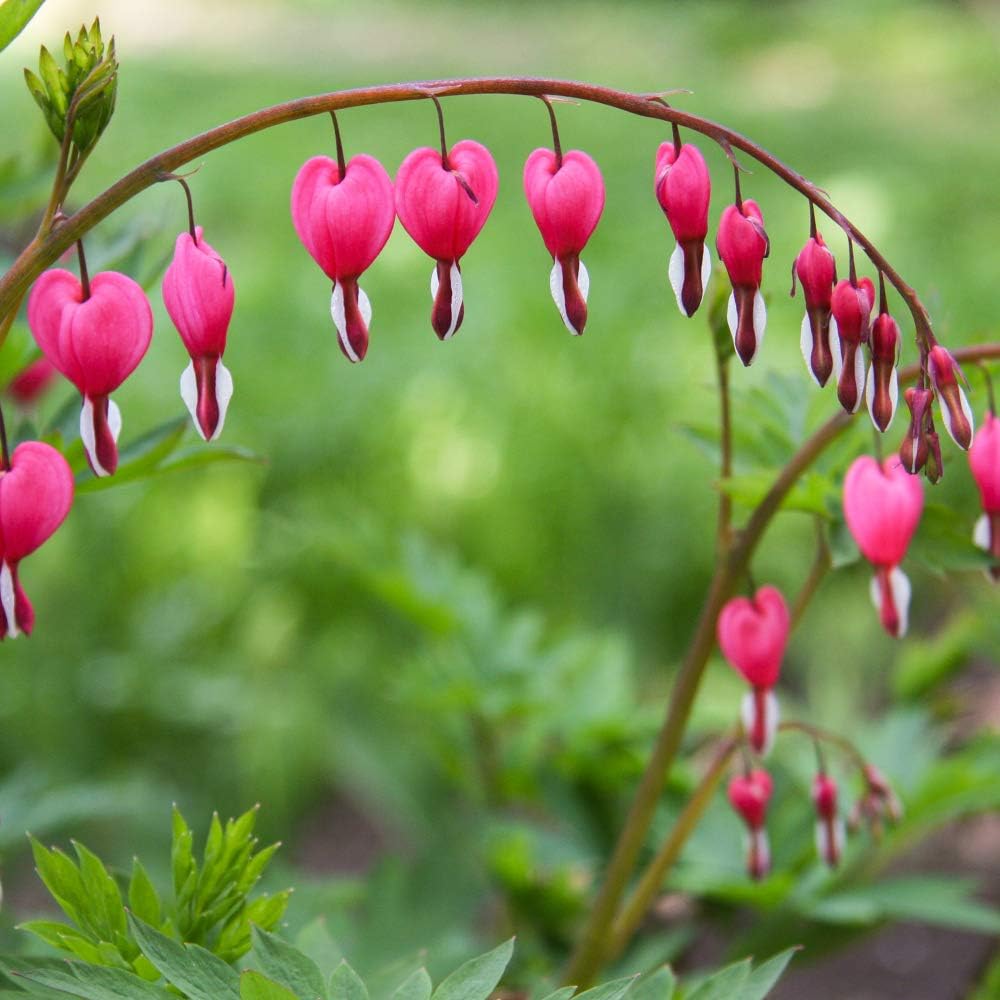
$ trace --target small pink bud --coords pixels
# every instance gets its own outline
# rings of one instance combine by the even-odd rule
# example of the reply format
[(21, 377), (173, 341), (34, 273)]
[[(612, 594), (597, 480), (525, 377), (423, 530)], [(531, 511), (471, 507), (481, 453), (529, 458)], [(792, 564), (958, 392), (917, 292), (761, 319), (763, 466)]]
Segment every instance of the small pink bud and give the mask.
[(487, 148), (472, 140), (462, 140), (453, 146), (444, 161), (441, 151), (425, 147), (414, 150), (403, 160), (396, 177), (396, 211), (403, 226), (420, 248), (437, 262), (430, 281), (433, 300), (432, 325), (440, 340), (450, 339), (459, 328), (464, 317), (464, 302), (460, 260), (484, 225), (496, 199), (498, 180), (496, 164)]
[(831, 302), (836, 273), (834, 257), (819, 232), (809, 239), (797, 257), (793, 269), (792, 292), (794, 296), (796, 276), (802, 285), (806, 307), (806, 312), (801, 325), (800, 345), (806, 365), (819, 386), (824, 387), (833, 370), (833, 357), (830, 339)]
[(929, 351), (928, 362), (928, 372), (938, 396), (942, 419), (948, 433), (959, 447), (967, 450), (973, 442), (974, 422), (972, 411), (965, 394), (959, 383), (960, 376), (964, 381), (960, 368), (952, 355), (942, 346), (936, 345)]
[(831, 346), (833, 350), (834, 369), (838, 382), (838, 399), (847, 413), (856, 413), (864, 396), (865, 380), (865, 358), (860, 346), (869, 339), (871, 316), (875, 298), (874, 284), (866, 277), (860, 279), (855, 286), (847, 279), (837, 282), (831, 297)]
[(985, 419), (968, 452), (969, 463), (972, 474), (978, 488), (984, 513), (977, 523), (974, 533), (974, 542), (992, 555), (994, 562), (991, 572), (992, 579), (1000, 581), (1000, 419), (991, 412), (987, 412)]
[(732, 666), (754, 687), (771, 689), (777, 682), (790, 628), (790, 617), (786, 602), (778, 589), (772, 586), (762, 586), (752, 598), (736, 597), (727, 602), (719, 616), (717, 627), (717, 637), (723, 653)]
[(134, 370), (146, 352), (152, 335), (152, 311), (142, 288), (130, 278), (117, 272), (102, 272), (90, 279), (90, 297), (85, 299), (80, 281), (67, 270), (53, 269), (42, 274), (34, 284), (28, 302), (28, 322), (38, 346), (57, 369), (76, 386), (83, 397), (80, 432), (90, 466), (97, 476), (113, 475), (118, 463), (117, 441), (121, 427), (121, 415), (117, 405), (108, 398)]
[(7, 391), (16, 402), (23, 407), (28, 407), (36, 403), (52, 384), (56, 374), (56, 369), (48, 358), (43, 356), (30, 363), (13, 378), (7, 387)]
[(741, 205), (731, 204), (724, 210), (720, 221), (716, 245), (719, 256), (725, 265), (733, 288), (727, 315), (729, 326), (737, 353), (746, 367), (752, 363), (763, 341), (766, 324), (766, 307), (760, 291), (763, 260), (769, 255), (769, 242), (759, 207), (752, 199), (744, 199)]
[(861, 552), (877, 570), (872, 587), (872, 598), (886, 632), (898, 638), (906, 632), (910, 587), (909, 582), (898, 566), (903, 559), (923, 509), (923, 487), (919, 478), (910, 475), (894, 455), (881, 466), (870, 456), (861, 456), (852, 463), (845, 478), (843, 500), (846, 523)]
[(904, 392), (904, 397), (911, 415), (908, 431), (901, 445), (899, 454), (902, 467), (913, 476), (926, 466), (929, 454), (929, 434), (933, 429), (931, 406), (934, 394), (931, 390), (909, 387)]
[(932, 429), (927, 435), (928, 445), (928, 453), (927, 462), (924, 469), (926, 478), (933, 484), (939, 482), (943, 474), (943, 463), (939, 435)]
[(875, 836), (879, 836), (882, 831), (883, 818), (892, 823), (898, 822), (902, 815), (902, 807), (898, 798), (885, 778), (874, 765), (868, 764), (863, 767), (863, 777), (865, 781), (865, 790), (853, 809), (849, 822), (853, 829), (862, 821), (866, 822)]
[(711, 259), (705, 241), (707, 235), (711, 185), (710, 175), (703, 156), (698, 148), (691, 144), (682, 144), (679, 151), (672, 142), (664, 142), (657, 151), (655, 174), (655, 194), (677, 242), (669, 263), (669, 278), (681, 312), (690, 318), (700, 305), (711, 273)]
[(770, 775), (762, 769), (756, 769), (748, 775), (738, 774), (731, 779), (728, 789), (728, 798), (733, 808), (742, 818), (748, 829), (749, 836), (747, 854), (747, 866), (750, 876), (755, 879), (763, 878), (770, 870), (770, 856), (768, 840), (764, 826), (767, 808), (772, 794), (772, 781)]
[(162, 288), (164, 304), (182, 339), (191, 359), (180, 380), (181, 395), (203, 440), (215, 440), (221, 433), (233, 388), (232, 377), (222, 361), (226, 345), (228, 327), (234, 306), (234, 291), (232, 279), (226, 264), (203, 238), (201, 227), (196, 227), (194, 239), (188, 232), (181, 233), (176, 239), (174, 258), (165, 273)]
[(895, 320), (886, 312), (881, 312), (872, 328), (870, 340), (871, 360), (867, 381), (867, 396), (869, 412), (874, 425), (881, 432), (885, 432), (893, 420), (898, 402), (898, 380), (897, 369), (900, 347), (900, 332)]
[(550, 275), (550, 289), (565, 325), (573, 335), (582, 334), (587, 320), (587, 301), (589, 290), (589, 274), (579, 258), (601, 216), (605, 201), (604, 183), (599, 168), (592, 158), (582, 151), (572, 150), (562, 154), (561, 164), (553, 150), (538, 148), (530, 154), (525, 164), (523, 175), (524, 191), (535, 221), (554, 263)]
[(18, 563), (38, 548), (56, 531), (67, 515), (72, 504), (74, 489), (73, 477), (68, 464), (61, 454), (50, 446), (39, 442), (25, 442), (18, 446), (11, 457), (9, 470), (0, 471), (0, 638), (18, 636), (21, 632), (30, 635), (34, 622), (34, 611), (18, 579)]
[(331, 313), (342, 352), (352, 362), (362, 361), (368, 349), (371, 306), (367, 296), (358, 284), (359, 278), (373, 262), (387, 242), (395, 221), (395, 210), (392, 183), (381, 162), (362, 153), (348, 161), (342, 178), (337, 162), (325, 156), (314, 156), (300, 168), (293, 185), (291, 196), (291, 215), (300, 241), (332, 282)]
[(836, 867), (843, 853), (845, 837), (844, 825), (838, 814), (837, 804), (838, 790), (835, 780), (822, 772), (815, 777), (812, 789), (812, 795), (817, 817), (816, 826), (816, 842), (817, 852), (824, 862), (831, 867)]

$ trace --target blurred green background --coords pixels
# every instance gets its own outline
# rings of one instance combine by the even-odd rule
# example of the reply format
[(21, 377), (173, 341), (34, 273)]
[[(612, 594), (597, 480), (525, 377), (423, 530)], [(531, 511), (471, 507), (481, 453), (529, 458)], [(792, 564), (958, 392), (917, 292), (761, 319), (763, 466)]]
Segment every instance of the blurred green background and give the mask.
[[(564, 146), (593, 154), (607, 182), (606, 212), (583, 257), (591, 273), (590, 321), (582, 339), (565, 333), (548, 293), (549, 261), (521, 193), (521, 168), (529, 151), (550, 141), (544, 108), (522, 97), (445, 99), (449, 141), (474, 137), (492, 149), (502, 178), (496, 208), (464, 262), (466, 322), (454, 342), (439, 344), (429, 326), (429, 263), (400, 227), (362, 282), (375, 308), (367, 361), (351, 367), (339, 353), (328, 312), (329, 284), (296, 240), (287, 209), (293, 175), (308, 156), (333, 150), (328, 118), (284, 125), (208, 156), (192, 180), (198, 221), (233, 273), (238, 301), (226, 356), (236, 388), (223, 439), (253, 449), (264, 461), (196, 469), (80, 497), (67, 524), (21, 571), (38, 616), (34, 637), (2, 646), (0, 830), (6, 888), (31, 907), (24, 828), (55, 837), (74, 832), (124, 863), (133, 851), (163, 866), (168, 803), (176, 800), (195, 825), (260, 800), (264, 835), (284, 839), (283, 862), (319, 875), (289, 912), (295, 920), (384, 895), (420, 906), (420, 926), (370, 904), (364, 938), (462, 953), (473, 924), (494, 935), (490, 885), (507, 884), (510, 920), (522, 905), (557, 945), (617, 825), (712, 570), (716, 461), (702, 430), (715, 420), (712, 349), (704, 316), (681, 318), (665, 276), (673, 239), (652, 194), (653, 157), (666, 129), (601, 107), (557, 105)], [(117, 114), (72, 196), (78, 205), (153, 152), (232, 117), (296, 96), (387, 81), (498, 73), (577, 78), (643, 92), (690, 88), (675, 104), (745, 132), (826, 190), (923, 295), (948, 346), (996, 338), (999, 11), (992, 3), (553, 3), (89, 2), (52, 0), (0, 62), (2, 157), (36, 161), (52, 143), (21, 80), (21, 67), (98, 12), (122, 63)], [(907, 793), (919, 794), (941, 748), (997, 723), (995, 679), (981, 669), (1000, 638), (995, 593), (961, 556), (979, 508), (963, 456), (946, 442), (946, 479), (932, 494), (944, 535), (913, 546), (913, 640), (898, 646), (882, 634), (868, 600), (868, 570), (857, 564), (830, 577), (793, 640), (786, 667), (787, 708), (859, 739)], [(789, 266), (808, 233), (805, 201), (759, 169), (742, 186), (762, 206), (771, 240), (768, 339), (753, 370), (732, 369), (743, 472), (776, 466), (837, 401), (808, 382), (797, 343), (803, 301), (788, 299)], [(176, 381), (187, 359), (154, 287), (155, 341), (141, 368), (118, 394), (127, 440), (182, 412)], [(373, 153), (393, 174), (408, 150), (436, 139), (432, 107), (410, 104), (343, 112), (346, 151)], [(140, 232), (145, 266), (166, 259), (186, 216), (176, 185), (145, 192), (92, 235), (95, 258)], [(812, 560), (812, 518), (789, 512), (770, 531), (754, 573), (793, 594)], [(801, 876), (809, 844), (809, 747), (787, 750), (787, 838), (774, 848)], [(734, 715), (740, 687), (720, 660), (709, 671), (695, 733), (722, 728)], [(740, 834), (722, 809), (700, 851), (739, 885)], [(818, 483), (824, 506), (850, 456), (872, 445), (862, 419)], [(550, 833), (562, 890), (519, 898), (516, 879), (544, 868)], [(713, 171), (712, 227), (730, 196), (730, 172), (722, 152), (699, 138)], [(6, 219), (42, 198), (45, 184), (18, 188), (5, 205)], [(62, 386), (43, 405), (42, 423), (71, 396)], [(829, 223), (821, 226), (846, 271), (846, 248)], [(974, 406), (981, 415), (986, 397), (973, 371)], [(901, 314), (907, 362), (914, 359), (909, 324)], [(352, 880), (386, 855), (371, 883)], [(905, 428), (901, 414), (887, 438), (892, 449)]]

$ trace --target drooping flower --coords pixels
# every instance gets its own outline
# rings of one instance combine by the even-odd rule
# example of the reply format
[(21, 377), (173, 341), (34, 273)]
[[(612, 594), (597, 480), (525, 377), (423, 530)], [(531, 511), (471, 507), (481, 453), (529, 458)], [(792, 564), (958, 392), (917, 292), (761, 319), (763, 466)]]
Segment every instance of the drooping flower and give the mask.
[(766, 307), (760, 291), (763, 260), (769, 255), (769, 239), (764, 228), (761, 211), (754, 200), (745, 199), (738, 203), (727, 206), (722, 215), (716, 241), (717, 251), (727, 270), (733, 290), (729, 302), (727, 318), (736, 351), (745, 367), (752, 363), (763, 342), (766, 324)]
[(930, 434), (934, 429), (931, 405), (934, 395), (933, 390), (914, 387), (909, 387), (904, 392), (904, 397), (911, 415), (909, 427), (900, 447), (900, 460), (904, 468), (913, 476), (925, 467), (930, 456)]
[(747, 860), (747, 871), (753, 879), (758, 880), (766, 876), (770, 868), (770, 857), (769, 844), (765, 826), (765, 818), (773, 787), (770, 775), (761, 768), (746, 774), (735, 775), (731, 780), (728, 789), (728, 798), (733, 808), (742, 818), (748, 829)]
[(589, 291), (589, 274), (579, 257), (601, 217), (605, 199), (605, 190), (600, 170), (592, 158), (582, 151), (572, 150), (560, 155), (549, 149), (537, 148), (529, 156), (524, 166), (523, 181), (526, 197), (546, 247), (554, 259), (550, 277), (550, 290), (566, 327), (575, 336), (583, 333), (587, 317), (587, 299)]
[(836, 279), (836, 269), (834, 256), (825, 243), (821, 233), (815, 231), (798, 255), (793, 267), (792, 295), (795, 293), (795, 277), (801, 283), (805, 299), (806, 310), (801, 327), (800, 344), (803, 357), (812, 376), (819, 386), (825, 386), (833, 370), (833, 355), (831, 345), (831, 309), (833, 289)]
[(924, 498), (921, 479), (910, 475), (895, 456), (887, 458), (881, 467), (871, 456), (861, 456), (852, 463), (844, 481), (843, 502), (846, 523), (862, 554), (876, 568), (870, 593), (883, 626), (890, 635), (899, 638), (906, 633), (911, 589), (908, 579), (899, 568), (922, 513)]
[(688, 317), (693, 315), (701, 303), (711, 272), (711, 257), (705, 242), (707, 234), (711, 186), (710, 174), (701, 151), (692, 144), (677, 145), (673, 142), (663, 142), (657, 151), (655, 173), (655, 194), (675, 237), (676, 245), (670, 259), (668, 275), (681, 312)]
[(845, 829), (843, 821), (838, 814), (838, 788), (834, 779), (821, 771), (815, 777), (812, 788), (812, 797), (816, 813), (815, 840), (818, 855), (831, 869), (837, 866), (843, 853), (845, 841)]
[(873, 764), (866, 764), (861, 772), (865, 783), (865, 789), (861, 797), (855, 804), (849, 817), (848, 824), (852, 830), (857, 829), (863, 821), (867, 824), (872, 834), (877, 838), (881, 836), (884, 820), (893, 823), (898, 822), (903, 813), (901, 802), (884, 776)]
[(232, 376), (222, 361), (234, 304), (234, 288), (230, 273), (225, 263), (203, 237), (200, 225), (193, 235), (185, 231), (176, 238), (174, 258), (164, 274), (162, 293), (165, 306), (182, 339), (191, 359), (180, 380), (181, 395), (202, 438), (215, 441), (221, 433), (233, 389)]
[(434, 302), (431, 317), (432, 325), (440, 340), (450, 339), (461, 325), (464, 315), (464, 298), (460, 261), (484, 225), (495, 202), (498, 186), (498, 174), (494, 159), (485, 147), (472, 140), (460, 140), (443, 156), (441, 149), (417, 148), (405, 158), (396, 176), (396, 211), (403, 226), (420, 248), (437, 262), (431, 277), (431, 291)]
[(894, 417), (898, 402), (898, 377), (897, 368), (901, 341), (899, 328), (894, 319), (883, 308), (873, 324), (870, 337), (871, 361), (866, 383), (868, 408), (874, 426), (883, 433), (888, 429)]
[(874, 284), (869, 278), (863, 277), (854, 284), (848, 278), (838, 282), (831, 295), (831, 343), (839, 402), (846, 411), (853, 414), (858, 410), (864, 397), (866, 369), (864, 354), (860, 346), (868, 341), (875, 298)]
[(43, 356), (33, 361), (13, 377), (7, 387), (7, 392), (22, 408), (34, 405), (51, 385), (56, 375), (56, 369), (49, 359)]
[(57, 450), (41, 442), (24, 442), (15, 449), (10, 460), (10, 468), (0, 472), (0, 637), (16, 638), (21, 632), (31, 635), (34, 623), (34, 611), (19, 581), (18, 564), (43, 544), (61, 525), (72, 505), (74, 486), (72, 473), (67, 462)]
[(938, 397), (942, 419), (948, 433), (959, 447), (966, 450), (973, 444), (974, 420), (971, 408), (959, 382), (959, 378), (963, 378), (960, 367), (951, 353), (939, 344), (935, 344), (928, 353), (928, 372)]
[(995, 561), (990, 573), (995, 581), (1000, 581), (1000, 421), (994, 413), (987, 412), (985, 419), (968, 452), (969, 465), (980, 494), (982, 508), (984, 512), (976, 524), (973, 537), (976, 545), (990, 553)]
[(395, 221), (395, 209), (392, 183), (385, 169), (374, 157), (362, 153), (348, 160), (342, 175), (338, 163), (326, 156), (314, 156), (301, 167), (294, 181), (291, 196), (291, 212), (294, 226), (302, 244), (332, 282), (331, 313), (342, 352), (352, 362), (362, 361), (368, 349), (371, 306), (367, 296), (358, 284), (359, 278), (372, 263), (387, 242)]
[(118, 463), (117, 443), (122, 423), (119, 408), (109, 397), (136, 368), (148, 348), (152, 333), (152, 311), (142, 288), (130, 278), (117, 272), (102, 272), (89, 279), (89, 296), (75, 275), (59, 268), (44, 272), (34, 284), (28, 302), (28, 322), (38, 346), (57, 369), (74, 384), (83, 397), (80, 432), (90, 466), (97, 476), (113, 475)]
[(743, 699), (741, 714), (748, 741), (759, 754), (766, 754), (772, 745), (777, 729), (779, 712), (777, 699), (773, 691), (778, 679), (790, 628), (790, 615), (782, 594), (774, 586), (762, 586), (752, 598), (738, 597), (729, 600), (721, 611), (717, 624), (717, 637), (723, 653), (732, 666), (745, 678), (752, 688)]

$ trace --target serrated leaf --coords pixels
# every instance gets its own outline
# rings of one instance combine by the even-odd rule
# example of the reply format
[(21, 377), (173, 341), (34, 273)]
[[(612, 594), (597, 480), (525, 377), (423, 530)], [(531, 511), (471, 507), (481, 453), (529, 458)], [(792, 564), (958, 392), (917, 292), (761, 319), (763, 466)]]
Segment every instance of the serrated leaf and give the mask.
[(329, 1000), (368, 1000), (368, 992), (364, 983), (345, 959), (340, 964), (331, 974), (329, 982)]
[(669, 966), (664, 965), (642, 978), (631, 991), (630, 1000), (671, 1000), (676, 988), (676, 977), (672, 970)]
[(44, 2), (44, 0), (6, 0), (0, 7), (0, 51), (4, 50), (21, 32)]
[[(297, 1000), (296, 994), (279, 984), (269, 979), (259, 972), (252, 970), (246, 970), (240, 976), (240, 1000)], [(311, 998), (300, 998), (300, 1000), (311, 1000)]]
[(791, 959), (799, 949), (796, 945), (767, 960), (753, 969), (736, 1000), (764, 1000), (782, 975)]
[(733, 1000), (740, 995), (749, 978), (752, 964), (750, 959), (745, 959), (727, 966), (704, 980), (700, 984), (693, 992), (686, 996), (685, 1000)]
[(275, 981), (293, 991), (302, 1000), (315, 1000), (327, 997), (322, 973), (314, 961), (297, 948), (275, 935), (256, 926), (252, 928), (253, 956), (263, 972)]
[(500, 981), (513, 953), (514, 939), (513, 937), (496, 948), (465, 963), (452, 973), (437, 987), (432, 996), (434, 1000), (485, 1000)]
[[(427, 971), (423, 966), (412, 972), (392, 993), (390, 1000), (430, 1000), (433, 988), (431, 979)], [(570, 996), (574, 991), (571, 986), (569, 992)]]
[(574, 1000), (621, 1000), (636, 982), (638, 976), (630, 976), (611, 981), (592, 988), (578, 995)]
[(137, 976), (119, 969), (94, 966), (79, 962), (72, 961), (18, 973), (26, 979), (85, 1000), (121, 1000), (124, 996), (132, 1000), (176, 1000), (171, 993), (162, 987), (149, 983)]
[(132, 874), (128, 891), (129, 907), (136, 916), (153, 926), (158, 927), (162, 921), (162, 904), (158, 893), (156, 889), (138, 858), (134, 858)]
[(184, 945), (169, 938), (129, 913), (129, 927), (141, 951), (169, 982), (185, 993), (190, 1000), (236, 1000), (239, 996), (239, 978), (236, 972), (222, 960), (198, 945)]

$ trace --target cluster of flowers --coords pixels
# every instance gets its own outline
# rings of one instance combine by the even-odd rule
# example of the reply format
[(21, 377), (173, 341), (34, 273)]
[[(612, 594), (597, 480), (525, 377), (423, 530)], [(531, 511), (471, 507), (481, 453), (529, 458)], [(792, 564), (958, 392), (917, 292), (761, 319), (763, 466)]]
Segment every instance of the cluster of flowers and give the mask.
[[(717, 638), (724, 656), (751, 686), (742, 703), (742, 726), (747, 745), (761, 758), (769, 753), (778, 731), (779, 711), (775, 690), (791, 625), (788, 607), (782, 594), (772, 586), (762, 586), (752, 598), (738, 596), (726, 603), (717, 621)], [(728, 799), (747, 827), (747, 871), (755, 879), (763, 878), (770, 870), (770, 853), (765, 820), (774, 785), (769, 773), (761, 767), (751, 767), (747, 761), (741, 773), (730, 779)], [(820, 754), (819, 767), (811, 787), (815, 814), (815, 839), (818, 856), (832, 868), (838, 864), (845, 846), (845, 824), (838, 811), (838, 785), (826, 771)], [(850, 821), (852, 828), (863, 820), (877, 831), (883, 819), (896, 820), (901, 812), (900, 804), (885, 779), (874, 766), (865, 763), (860, 767), (865, 790), (852, 811)]]

